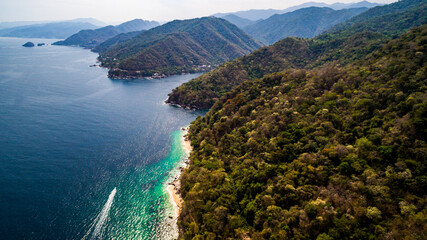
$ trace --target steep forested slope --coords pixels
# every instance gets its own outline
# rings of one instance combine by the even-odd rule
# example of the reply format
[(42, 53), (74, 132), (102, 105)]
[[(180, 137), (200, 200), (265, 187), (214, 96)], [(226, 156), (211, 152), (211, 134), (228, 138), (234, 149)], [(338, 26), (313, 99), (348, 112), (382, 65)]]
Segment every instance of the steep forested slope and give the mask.
[(246, 81), (230, 91), (217, 102), (205, 117), (200, 117), (191, 125), (189, 134), (193, 148), (190, 167), (182, 175), (182, 194), (185, 201), (180, 219), (181, 237), (185, 239), (426, 239), (427, 207), (427, 149), (426, 141), (427, 133), (427, 25), (423, 25), (398, 38), (389, 42), (381, 48), (353, 63), (340, 67), (329, 65), (311, 70), (287, 70), (269, 75), (257, 80)]
[(146, 30), (141, 30), (143, 31), (137, 31), (122, 33), (115, 36), (101, 43), (92, 49), (92, 51), (97, 52), (98, 52), (101, 54), (108, 50), (110, 48), (116, 45), (126, 41), (140, 34)]
[(129, 40), (121, 43), (101, 53), (100, 59), (104, 66), (111, 68), (109, 75), (111, 77), (133, 77), (150, 76), (154, 73), (167, 74), (179, 74), (183, 72), (201, 71), (206, 68), (231, 60), (248, 53), (260, 47), (260, 44), (234, 25), (225, 20), (213, 17), (207, 17), (203, 18), (186, 20), (177, 20), (149, 30), (144, 32)]
[(341, 23), (369, 9), (367, 8), (355, 8), (339, 10), (334, 10), (330, 8), (311, 7), (297, 10), (296, 11), (279, 15), (274, 15), (267, 19), (246, 27), (244, 29), (248, 34), (268, 45), (272, 44), (277, 41), (289, 37), (294, 37), (311, 38), (320, 34), (336, 24)]
[[(248, 55), (225, 64), (210, 72), (188, 82), (173, 90), (166, 102), (194, 108), (210, 108), (216, 100), (245, 80), (259, 78), (267, 74), (291, 68), (311, 68), (330, 63), (341, 65), (356, 60), (377, 49), (388, 40), (403, 33), (412, 27), (419, 26), (427, 22), (427, 0), (413, 2), (409, 0), (404, 0), (392, 4), (374, 8), (362, 14), (367, 16), (367, 21), (358, 21), (345, 27), (317, 37), (313, 39), (287, 38), (267, 47), (262, 48)], [(379, 16), (378, 12), (385, 13)]]

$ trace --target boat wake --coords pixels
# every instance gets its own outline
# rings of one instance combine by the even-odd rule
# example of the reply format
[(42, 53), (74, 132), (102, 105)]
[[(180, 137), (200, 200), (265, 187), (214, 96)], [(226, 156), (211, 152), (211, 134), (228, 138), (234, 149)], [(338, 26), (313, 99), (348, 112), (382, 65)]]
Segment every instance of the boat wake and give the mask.
[(91, 235), (90, 240), (101, 239), (102, 237), (102, 233), (103, 227), (109, 215), (110, 210), (116, 193), (117, 191), (115, 187), (110, 194), (106, 203), (101, 211), (91, 225), (89, 229), (82, 239), (83, 240), (87, 239)]

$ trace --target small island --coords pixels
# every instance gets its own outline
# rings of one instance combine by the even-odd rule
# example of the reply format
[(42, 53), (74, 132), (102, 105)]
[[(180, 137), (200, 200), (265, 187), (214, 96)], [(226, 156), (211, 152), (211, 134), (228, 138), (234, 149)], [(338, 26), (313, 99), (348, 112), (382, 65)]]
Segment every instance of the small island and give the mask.
[(22, 45), (24, 47), (34, 47), (35, 46), (34, 43), (30, 42), (28, 42)]
[(46, 44), (44, 43), (38, 43), (37, 46), (44, 46)]

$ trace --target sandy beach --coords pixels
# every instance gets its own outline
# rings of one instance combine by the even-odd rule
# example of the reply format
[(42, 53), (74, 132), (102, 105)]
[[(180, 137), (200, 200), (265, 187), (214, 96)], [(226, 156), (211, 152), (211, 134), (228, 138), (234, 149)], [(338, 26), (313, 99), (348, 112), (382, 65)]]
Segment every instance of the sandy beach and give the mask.
[(186, 133), (183, 139), (182, 138), (183, 144), (183, 146), (185, 150), (189, 153), (191, 153), (192, 149), (191, 143), (189, 139), (187, 138), (188, 130), (187, 128)]
[(182, 199), (179, 192), (179, 188), (178, 183), (179, 185), (179, 181), (178, 179), (176, 180), (170, 184), (167, 189), (169, 193), (174, 206), (175, 210), (176, 217), (178, 217), (180, 213), (182, 205)]
[[(181, 211), (183, 200), (180, 194), (180, 176), (183, 169), (187, 167), (187, 165), (188, 157), (185, 160), (184, 166), (180, 168), (179, 174), (178, 175), (172, 183), (169, 183), (169, 187), (168, 185), (167, 190), (169, 192), (171, 201), (173, 203), (175, 210), (176, 215), (174, 216), (178, 217)], [(188, 155), (189, 155), (192, 150), (191, 144), (187, 137), (188, 129), (189, 128), (183, 128), (184, 133), (184, 137), (182, 139), (182, 145), (183, 147), (186, 151)]]

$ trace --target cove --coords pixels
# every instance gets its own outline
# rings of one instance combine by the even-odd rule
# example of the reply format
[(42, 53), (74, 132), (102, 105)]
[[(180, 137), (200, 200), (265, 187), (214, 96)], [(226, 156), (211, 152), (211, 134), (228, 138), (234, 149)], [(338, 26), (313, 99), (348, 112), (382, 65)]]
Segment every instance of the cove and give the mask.
[[(95, 64), (97, 55), (85, 49), (50, 45), (55, 40), (0, 38), (0, 233), (3, 239), (83, 239), (92, 239), (96, 227), (96, 239), (167, 239), (172, 236), (167, 234), (173, 227), (165, 221), (172, 210), (165, 187), (173, 171), (185, 155), (179, 141), (183, 134), (180, 128), (187, 125), (204, 112), (184, 110), (164, 104), (167, 94), (174, 88), (198, 75), (182, 75), (160, 79), (108, 80), (106, 69), (88, 66)], [(28, 48), (20, 46), (27, 41), (49, 43), (47, 46)]]

